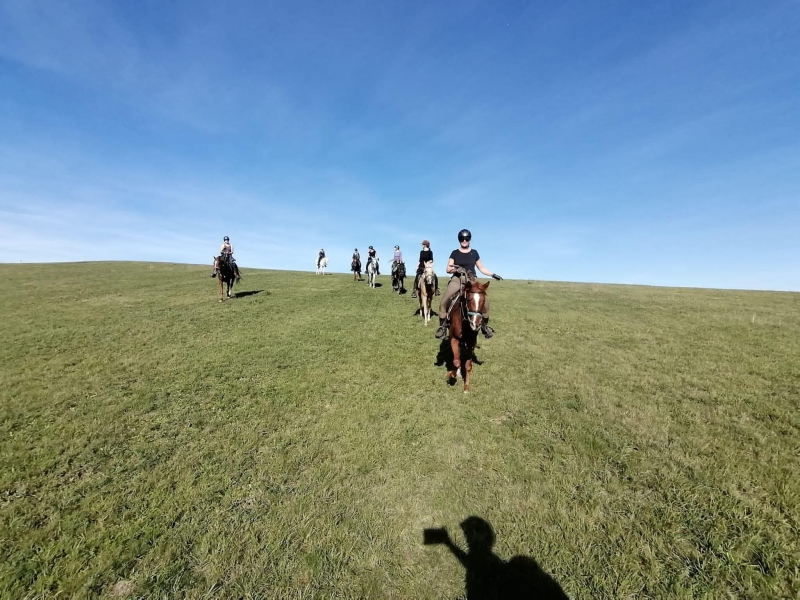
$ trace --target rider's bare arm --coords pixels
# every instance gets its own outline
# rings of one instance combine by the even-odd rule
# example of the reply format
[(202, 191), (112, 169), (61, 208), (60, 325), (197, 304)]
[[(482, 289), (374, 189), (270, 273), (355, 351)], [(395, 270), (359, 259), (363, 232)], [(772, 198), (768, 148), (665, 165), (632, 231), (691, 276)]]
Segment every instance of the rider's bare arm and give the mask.
[(453, 258), (450, 258), (448, 264), (446, 268), (446, 272), (449, 273), (455, 273), (456, 269), (455, 265), (454, 260)]
[(493, 277), (494, 273), (486, 269), (483, 265), (480, 259), (476, 262), (476, 266), (480, 272), (489, 277)]

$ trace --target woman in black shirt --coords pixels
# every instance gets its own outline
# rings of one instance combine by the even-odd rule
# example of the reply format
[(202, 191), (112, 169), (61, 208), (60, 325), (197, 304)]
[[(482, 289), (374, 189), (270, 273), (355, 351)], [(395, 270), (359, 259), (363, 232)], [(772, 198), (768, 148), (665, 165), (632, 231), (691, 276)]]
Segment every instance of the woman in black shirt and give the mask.
[[(471, 233), (468, 229), (462, 229), (458, 234), (459, 248), (453, 251), (450, 256), (447, 267), (447, 272), (453, 275), (440, 301), (439, 314), (440, 325), (435, 334), (436, 339), (443, 339), (447, 334), (449, 318), (448, 311), (452, 299), (460, 290), (461, 284), (458, 272), (462, 269), (472, 277), (476, 276), (476, 268), (482, 273), (497, 280), (503, 280), (500, 276), (486, 269), (481, 262), (479, 253), (474, 249), (470, 249)], [(489, 300), (487, 295), (482, 323), (482, 331), (485, 337), (490, 339), (494, 334), (494, 330), (488, 325), (489, 319)]]
[(370, 244), (368, 251), (368, 257), (366, 265), (367, 269), (370, 263), (371, 262), (375, 262), (376, 268), (376, 274), (380, 276), (379, 263), (379, 259), (376, 250)]
[[(426, 239), (421, 242), (423, 247), (420, 253), (418, 265), (417, 267), (415, 280), (411, 297), (416, 299), (417, 295), (418, 283), (420, 277), (424, 271), (425, 263), (429, 261), (433, 262), (433, 253), (430, 248), (430, 242)], [(438, 284), (438, 277), (434, 272), (434, 277), (435, 295), (440, 295)]]

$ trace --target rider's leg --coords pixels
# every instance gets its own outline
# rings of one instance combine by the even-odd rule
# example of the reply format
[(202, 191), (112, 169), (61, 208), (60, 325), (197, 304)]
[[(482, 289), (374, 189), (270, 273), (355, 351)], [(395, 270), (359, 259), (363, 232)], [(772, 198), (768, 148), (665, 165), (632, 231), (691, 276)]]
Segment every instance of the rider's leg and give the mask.
[(481, 330), (484, 335), (487, 339), (492, 337), (495, 333), (494, 329), (489, 325), (490, 302), (488, 296), (486, 296), (485, 300)]
[(420, 278), (420, 273), (418, 272), (415, 277), (415, 279), (411, 298), (417, 298), (418, 283)]
[(449, 319), (447, 313), (449, 307), (452, 299), (460, 290), (460, 279), (457, 277), (452, 277), (448, 283), (447, 287), (444, 294), (441, 298), (438, 312), (440, 325), (435, 334), (436, 339), (441, 339), (445, 337), (447, 333), (447, 326)]
[(438, 276), (434, 272), (434, 281), (435, 295), (440, 295)]

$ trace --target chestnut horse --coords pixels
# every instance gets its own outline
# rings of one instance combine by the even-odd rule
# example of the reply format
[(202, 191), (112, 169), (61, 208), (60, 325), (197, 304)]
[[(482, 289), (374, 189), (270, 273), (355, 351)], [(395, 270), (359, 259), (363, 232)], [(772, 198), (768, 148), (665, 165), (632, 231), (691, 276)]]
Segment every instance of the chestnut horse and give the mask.
[(227, 284), (227, 298), (231, 298), (231, 288), (240, 280), (236, 276), (233, 265), (231, 262), (229, 254), (223, 254), (214, 258), (214, 270), (217, 274), (217, 278), (219, 282), (220, 302), (223, 302), (223, 286)]
[(451, 347), (453, 355), (453, 370), (448, 372), (447, 379), (449, 383), (454, 384), (460, 369), (464, 382), (464, 393), (469, 392), (474, 355), (474, 350), (477, 344), (477, 336), (481, 329), (486, 299), (486, 291), (490, 282), (482, 284), (474, 278), (462, 284), (462, 288), (450, 310), (450, 323), (449, 330)]
[(361, 269), (362, 271), (361, 263), (360, 259), (359, 259), (354, 256), (351, 263), (351, 270), (354, 275), (354, 281), (359, 280), (357, 281), (362, 281)]

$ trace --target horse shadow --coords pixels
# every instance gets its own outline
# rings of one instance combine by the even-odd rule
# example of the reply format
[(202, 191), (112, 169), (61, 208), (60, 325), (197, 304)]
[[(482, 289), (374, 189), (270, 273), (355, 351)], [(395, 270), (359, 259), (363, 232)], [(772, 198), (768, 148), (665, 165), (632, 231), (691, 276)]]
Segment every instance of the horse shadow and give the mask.
[(432, 528), (423, 530), (423, 544), (428, 545), (444, 545), (462, 565), (465, 570), (465, 592), (466, 600), (514, 600), (518, 599), (557, 600), (570, 600), (554, 578), (543, 570), (531, 556), (516, 556), (505, 562), (491, 551), (495, 541), (495, 534), (490, 524), (480, 517), (471, 516), (460, 523), (467, 545), (466, 551), (454, 543), (445, 528)]
[[(440, 341), (439, 349), (433, 366), (440, 367), (444, 365), (449, 372), (455, 369), (453, 362), (454, 358), (449, 338)], [(480, 361), (474, 351), (472, 359), (475, 365), (482, 365), (484, 361)], [(480, 348), (480, 345), (476, 345), (476, 350)], [(451, 385), (455, 385), (454, 381)]]
[[(242, 298), (258, 294), (264, 292), (264, 290), (255, 290), (251, 291), (247, 291), (235, 292), (232, 297), (238, 298)], [(266, 292), (267, 296), (268, 295), (272, 294), (270, 292)]]

